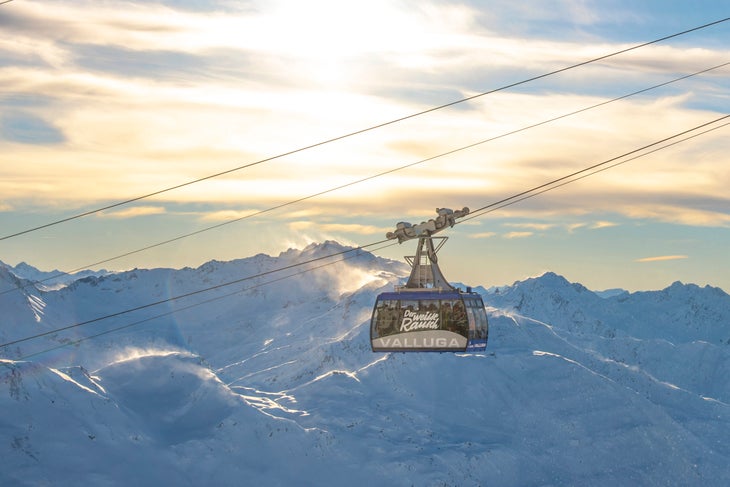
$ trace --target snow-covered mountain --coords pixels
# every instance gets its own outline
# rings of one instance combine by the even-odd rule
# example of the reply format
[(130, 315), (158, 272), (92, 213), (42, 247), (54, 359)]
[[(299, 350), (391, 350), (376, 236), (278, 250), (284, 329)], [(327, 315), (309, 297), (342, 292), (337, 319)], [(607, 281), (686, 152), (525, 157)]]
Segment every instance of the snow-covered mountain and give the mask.
[[(42, 271), (24, 262), (22, 262), (15, 266), (11, 266), (0, 261), (0, 268), (4, 268), (18, 278), (34, 282), (36, 283), (36, 287), (46, 290), (53, 289), (57, 289), (77, 280), (83, 278), (93, 276), (101, 276), (109, 273), (106, 269), (96, 270), (83, 270), (73, 273), (67, 273), (59, 270), (47, 271)], [(5, 291), (4, 287), (0, 292)]]
[[(506, 286), (480, 282), (491, 323), (486, 354), (376, 354), (370, 351), (368, 325), (374, 297), (408, 275), (405, 265), (328, 242), (274, 256), (259, 255), (230, 262), (211, 261), (198, 268), (138, 270), (79, 279), (58, 290), (42, 290), (0, 265), (0, 288), (21, 287), (0, 295), (0, 343), (15, 343), (0, 349), (0, 395), (2, 443), (0, 447), (0, 485), (344, 485), (613, 485), (728, 485), (730, 481), (730, 385), (730, 297), (720, 289), (677, 283), (661, 291), (599, 295), (552, 273)], [(314, 259), (308, 273), (293, 264)]]

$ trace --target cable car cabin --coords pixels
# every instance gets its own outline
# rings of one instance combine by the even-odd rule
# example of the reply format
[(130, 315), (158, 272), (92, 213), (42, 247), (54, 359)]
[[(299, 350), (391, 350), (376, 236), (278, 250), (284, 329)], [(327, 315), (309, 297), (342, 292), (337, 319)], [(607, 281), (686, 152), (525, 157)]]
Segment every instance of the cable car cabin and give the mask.
[(378, 297), (373, 311), (371, 323), (371, 344), (373, 352), (437, 351), (476, 352), (485, 350), (488, 336), (488, 323), (485, 309), (480, 295), (472, 292), (462, 292), (458, 290), (420, 289), (403, 289), (399, 291), (382, 293)]
[(386, 233), (387, 239), (398, 239), (399, 243), (413, 239), (418, 239), (415, 256), (405, 256), (412, 269), (407, 283), (393, 292), (382, 293), (377, 297), (372, 316), (370, 332), (372, 350), (376, 352), (435, 351), (473, 352), (485, 350), (488, 336), (488, 322), (481, 296), (469, 288), (464, 292), (452, 286), (443, 275), (438, 265), (437, 253), (448, 237), (436, 237), (432, 235), (448, 227), (453, 227), (457, 219), (469, 214), (469, 208), (455, 211), (444, 208), (437, 208), (438, 217), (416, 225), (399, 221), (395, 232)]

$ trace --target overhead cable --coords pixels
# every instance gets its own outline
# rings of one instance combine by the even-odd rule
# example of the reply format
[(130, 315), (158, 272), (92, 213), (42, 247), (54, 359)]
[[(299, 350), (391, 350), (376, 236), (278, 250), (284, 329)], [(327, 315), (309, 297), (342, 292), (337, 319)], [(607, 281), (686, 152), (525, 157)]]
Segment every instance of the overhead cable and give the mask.
[(0, 241), (12, 238), (90, 215), (106, 210), (162, 194), (170, 191), (215, 178), (320, 146), (368, 132), (433, 112), (459, 104), (535, 81), (544, 78), (616, 56), (673, 38), (723, 23), (730, 20), (728, 17), (656, 39), (552, 71), (454, 101), (395, 119), (361, 129), (295, 149), (247, 164), (172, 186), (153, 192), (84, 212), (38, 226), (30, 228), (0, 237)]
[(8, 346), (20, 343), (70, 329), (79, 327), (144, 309), (196, 295), (218, 289), (286, 270), (351, 252), (358, 251), (370, 247), (388, 242), (390, 240), (386, 239), (377, 242), (311, 259), (304, 262), (292, 264), (253, 275), (222, 283), (168, 298), (149, 303), (106, 315), (73, 324), (23, 338), (14, 340), (0, 344), (0, 348), (4, 348)]
[[(717, 123), (720, 121), (730, 118), (730, 113), (711, 121), (692, 128), (671, 136), (652, 143), (610, 159), (588, 167), (551, 181), (537, 186), (517, 194), (480, 208), (473, 211), (473, 213), (478, 213), (482, 211), (499, 205), (507, 201), (512, 200), (565, 180), (575, 176), (609, 164), (620, 159), (622, 159), (630, 155), (638, 153), (655, 146), (659, 145), (697, 130)], [(460, 221), (468, 220), (470, 218), (465, 218)]]
[[(500, 204), (486, 206), (472, 212), (466, 217), (455, 223), (458, 224), (471, 219), (480, 217), (486, 214), (506, 207), (577, 181), (637, 159), (651, 154), (686, 141), (728, 126), (730, 122), (716, 126), (655, 148), (626, 159), (622, 158), (629, 153), (614, 159), (619, 161), (606, 166), (600, 165), (596, 165), (597, 168), (585, 174), (581, 170), (573, 175), (583, 174), (577, 177), (573, 177), (561, 178), (552, 182), (540, 186), (540, 190), (536, 191), (537, 188), (533, 188), (533, 192), (515, 199), (509, 198), (509, 200)], [(727, 118), (727, 116), (709, 123), (705, 126), (709, 126), (719, 121)], [(695, 131), (694, 129), (687, 132)]]
[[(271, 207), (265, 209), (252, 212), (243, 216), (180, 235), (111, 257), (98, 261), (86, 264), (66, 272), (60, 272), (35, 282), (42, 283), (117, 260), (132, 255), (194, 236), (291, 205), (342, 189), (424, 163), (462, 151), (559, 120), (646, 92), (730, 65), (730, 61), (646, 88), (570, 112), (482, 140), (411, 163), (388, 170), (360, 179)], [(0, 291), (0, 295), (32, 285), (28, 284)]]
[[(149, 317), (95, 334), (68, 341), (56, 346), (19, 357), (17, 360), (24, 360), (56, 350), (71, 346), (75, 346), (86, 341), (134, 327), (158, 319), (171, 315), (180, 313), (187, 310), (247, 292), (268, 285), (291, 278), (359, 256), (359, 254), (354, 254), (335, 261), (325, 263), (274, 279), (225, 294), (201, 301), (163, 313)], [(397, 242), (391, 242), (385, 245), (371, 250), (372, 252), (396, 245)]]
[[(13, 345), (74, 328), (76, 328), (144, 309), (229, 286), (260, 277), (340, 255), (385, 243), (390, 240), (386, 239), (369, 244), (323, 256), (253, 275), (175, 296), (165, 299), (131, 308), (51, 330), (0, 344), (0, 349)], [(530, 193), (546, 188), (559, 182), (565, 181), (577, 175), (588, 172), (629, 156), (634, 155), (638, 158), (651, 153), (649, 152), (639, 155), (635, 154), (680, 137), (730, 118), (729, 114), (668, 137), (600, 163), (592, 165), (584, 169), (516, 194), (510, 197), (474, 210), (474, 213), (484, 213), (487, 209), (495, 207), (508, 201), (525, 197)]]

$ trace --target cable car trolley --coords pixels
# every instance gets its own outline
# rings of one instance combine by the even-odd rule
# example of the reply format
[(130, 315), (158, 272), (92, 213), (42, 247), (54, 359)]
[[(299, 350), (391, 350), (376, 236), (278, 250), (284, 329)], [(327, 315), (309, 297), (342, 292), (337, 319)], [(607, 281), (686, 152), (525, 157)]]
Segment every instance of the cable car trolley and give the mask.
[(485, 350), (488, 336), (488, 325), (486, 313), (481, 296), (468, 288), (464, 291), (450, 285), (443, 275), (438, 265), (437, 253), (449, 237), (433, 235), (447, 227), (453, 227), (457, 219), (469, 214), (469, 209), (465, 207), (461, 210), (437, 209), (438, 217), (416, 225), (399, 221), (395, 231), (385, 234), (388, 239), (398, 239), (399, 243), (413, 239), (418, 239), (415, 256), (405, 256), (406, 260), (413, 269), (405, 286), (397, 286), (393, 292), (385, 292), (378, 295), (373, 311), (370, 330), (371, 346), (374, 352), (434, 351), (473, 352)]

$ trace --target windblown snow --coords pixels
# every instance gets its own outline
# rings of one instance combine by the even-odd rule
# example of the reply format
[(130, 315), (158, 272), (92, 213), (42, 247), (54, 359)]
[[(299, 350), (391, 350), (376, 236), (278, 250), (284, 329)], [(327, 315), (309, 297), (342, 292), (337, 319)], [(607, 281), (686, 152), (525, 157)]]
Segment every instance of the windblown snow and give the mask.
[[(38, 282), (49, 275), (24, 264), (20, 269), (0, 264), (0, 344), (13, 343), (0, 349), (0, 485), (180, 485), (456, 486), (639, 485), (730, 485), (730, 296), (720, 289), (677, 282), (661, 291), (596, 293), (553, 273), (500, 287), (481, 288), (491, 328), (485, 354), (422, 353), (372, 353), (369, 343), (369, 320), (375, 297), (408, 275), (405, 265), (359, 251), (313, 262), (309, 273), (300, 267), (262, 276), (266, 271), (348, 250), (333, 241), (275, 256), (260, 255), (229, 262), (211, 261), (196, 269), (155, 269), (82, 275), (50, 285)], [(97, 318), (131, 309), (137, 310), (101, 320)], [(236, 281), (204, 293), (196, 291)]]

